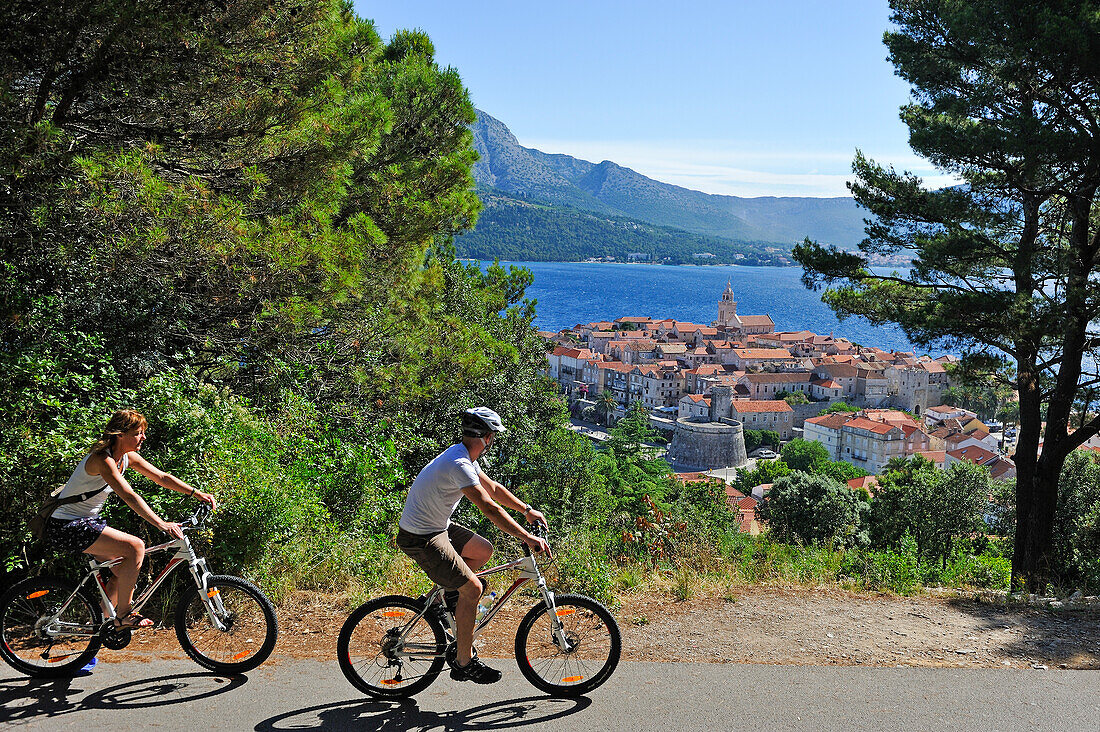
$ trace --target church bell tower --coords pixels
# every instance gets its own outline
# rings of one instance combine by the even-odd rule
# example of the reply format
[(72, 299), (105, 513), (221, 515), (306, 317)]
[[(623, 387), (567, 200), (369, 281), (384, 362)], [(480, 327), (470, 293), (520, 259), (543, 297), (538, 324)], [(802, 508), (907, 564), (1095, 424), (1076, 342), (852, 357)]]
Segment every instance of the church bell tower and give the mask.
[(738, 324), (737, 312), (737, 305), (730, 281), (728, 281), (726, 288), (719, 303), (717, 323), (720, 327), (725, 327)]

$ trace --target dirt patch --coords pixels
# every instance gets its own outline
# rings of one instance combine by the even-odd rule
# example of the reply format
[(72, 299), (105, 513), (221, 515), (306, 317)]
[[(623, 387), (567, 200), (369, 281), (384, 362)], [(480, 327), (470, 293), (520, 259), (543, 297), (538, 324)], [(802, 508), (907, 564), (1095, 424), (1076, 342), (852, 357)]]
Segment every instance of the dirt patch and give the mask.
[[(960, 598), (867, 596), (830, 588), (744, 587), (729, 597), (698, 597), (681, 603), (653, 593), (626, 596), (616, 613), (623, 635), (625, 660), (779, 664), (950, 667), (1033, 667), (1100, 669), (1100, 608), (1056, 611), (1030, 607), (993, 605)], [(280, 610), (280, 636), (274, 657), (335, 659), (336, 637), (348, 611), (338, 599), (312, 596), (286, 603)], [(518, 596), (505, 606), (478, 646), (483, 657), (512, 658), (515, 628), (534, 600)], [(137, 632), (131, 645), (123, 651), (101, 651), (103, 661), (137, 660), (152, 655), (184, 658), (171, 628)]]

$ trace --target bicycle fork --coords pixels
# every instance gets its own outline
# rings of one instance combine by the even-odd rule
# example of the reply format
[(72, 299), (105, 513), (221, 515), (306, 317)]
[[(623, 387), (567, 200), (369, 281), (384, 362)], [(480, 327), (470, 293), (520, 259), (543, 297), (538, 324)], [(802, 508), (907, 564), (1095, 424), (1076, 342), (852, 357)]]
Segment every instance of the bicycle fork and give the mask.
[(209, 619), (214, 627), (221, 632), (228, 632), (229, 627), (227, 623), (228, 613), (220, 596), (220, 590), (216, 588), (210, 588), (209, 581), (212, 574), (207, 567), (205, 558), (197, 558), (192, 550), (189, 555), (191, 560), (189, 566), (193, 578), (199, 591), (200, 598), (204, 605)]

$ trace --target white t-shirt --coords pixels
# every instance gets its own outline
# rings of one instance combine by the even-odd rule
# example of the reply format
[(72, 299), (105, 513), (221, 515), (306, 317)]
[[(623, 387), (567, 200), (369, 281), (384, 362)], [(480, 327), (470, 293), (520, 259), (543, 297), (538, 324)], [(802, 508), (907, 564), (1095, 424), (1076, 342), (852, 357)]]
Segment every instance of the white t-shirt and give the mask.
[(440, 454), (421, 470), (410, 488), (399, 524), (400, 528), (416, 534), (436, 534), (447, 530), (452, 515), (463, 495), (462, 490), (479, 484), (480, 466), (471, 459), (468, 451), (462, 443), (457, 443)]

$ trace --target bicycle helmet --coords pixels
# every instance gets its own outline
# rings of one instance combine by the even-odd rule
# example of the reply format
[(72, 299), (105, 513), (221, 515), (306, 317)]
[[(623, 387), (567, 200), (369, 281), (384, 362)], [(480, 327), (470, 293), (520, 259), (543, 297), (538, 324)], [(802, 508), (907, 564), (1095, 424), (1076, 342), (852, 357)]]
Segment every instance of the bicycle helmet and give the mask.
[(463, 434), (472, 437), (484, 437), (490, 432), (504, 433), (506, 430), (500, 417), (494, 410), (482, 406), (465, 410), (461, 416)]

